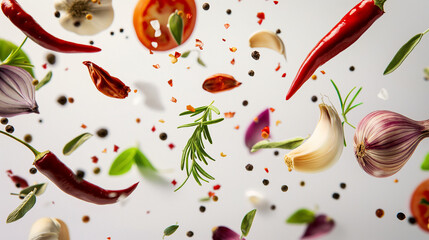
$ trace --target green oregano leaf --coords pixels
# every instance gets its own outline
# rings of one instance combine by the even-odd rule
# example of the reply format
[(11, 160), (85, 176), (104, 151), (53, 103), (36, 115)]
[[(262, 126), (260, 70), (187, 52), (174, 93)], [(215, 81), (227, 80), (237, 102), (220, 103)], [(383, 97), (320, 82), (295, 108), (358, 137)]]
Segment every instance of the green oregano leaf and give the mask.
[(31, 192), (35, 190), (35, 195), (38, 196), (42, 195), (45, 191), (47, 186), (47, 183), (39, 183), (41, 184), (36, 184), (28, 187), (20, 191), (19, 195), (21, 196), (25, 196)]
[(165, 236), (169, 236), (173, 234), (179, 227), (179, 225), (175, 224), (177, 225), (172, 225), (166, 228), (165, 228), (164, 233), (163, 240)]
[[(4, 39), (0, 39), (0, 59), (1, 61), (5, 61), (12, 52), (18, 48), (18, 46), (17, 46), (11, 42)], [(21, 63), (19, 64), (26, 65), (31, 65), (31, 63), (28, 57), (25, 52), (21, 49), (20, 49), (17, 54), (16, 59), (20, 61), (15, 61), (16, 64)], [(31, 66), (23, 66), (22, 68), (29, 72), (33, 78), (35, 77)]]
[(304, 224), (313, 222), (315, 218), (315, 216), (314, 212), (307, 209), (299, 209), (290, 216), (286, 221), (287, 223), (294, 224)]
[(200, 57), (197, 58), (197, 63), (204, 67), (206, 67), (206, 65)]
[(426, 32), (424, 33), (420, 33), (411, 38), (411, 39), (400, 48), (389, 64), (385, 70), (383, 74), (386, 75), (392, 72), (398, 68), (413, 50), (417, 45), (419, 43), (423, 36)]
[(182, 17), (179, 15), (177, 11), (176, 11), (169, 16), (168, 23), (169, 30), (177, 44), (179, 45), (182, 43), (183, 27), (184, 25)]
[(182, 59), (183, 58), (186, 58), (190, 55), (191, 51), (189, 50), (184, 52), (181, 54)]
[(429, 152), (425, 157), (424, 161), (422, 162), (421, 167), (422, 170), (429, 171)]
[(137, 153), (139, 152), (139, 149), (135, 147), (132, 147), (125, 150), (119, 154), (113, 162), (111, 166), (109, 171), (109, 175), (121, 175), (127, 173), (131, 168), (135, 161)]
[(245, 237), (247, 236), (250, 230), (254, 219), (256, 214), (256, 209), (253, 209), (245, 215), (242, 221), (241, 225), (241, 229), (242, 235), (240, 238)]
[(33, 191), (26, 195), (26, 196), (22, 202), (15, 210), (11, 212), (7, 218), (6, 223), (11, 223), (20, 219), (21, 218), (35, 205), (36, 201), (35, 193), (37, 190), (38, 189), (34, 189)]
[(39, 81), (39, 83), (35, 86), (35, 90), (38, 90), (45, 85), (50, 82), (50, 81), (52, 77), (52, 71), (49, 71), (41, 81)]
[(295, 138), (294, 138), (278, 142), (270, 142), (267, 140), (263, 140), (259, 142), (258, 142), (252, 147), (251, 152), (255, 152), (260, 149), (276, 148), (285, 149), (294, 149), (301, 145), (304, 141), (306, 139), (301, 137), (297, 137)]
[(88, 133), (84, 133), (76, 137), (66, 144), (63, 149), (63, 154), (66, 155), (66, 156), (71, 154), (72, 153), (80, 146), (91, 137), (93, 136), (92, 134)]

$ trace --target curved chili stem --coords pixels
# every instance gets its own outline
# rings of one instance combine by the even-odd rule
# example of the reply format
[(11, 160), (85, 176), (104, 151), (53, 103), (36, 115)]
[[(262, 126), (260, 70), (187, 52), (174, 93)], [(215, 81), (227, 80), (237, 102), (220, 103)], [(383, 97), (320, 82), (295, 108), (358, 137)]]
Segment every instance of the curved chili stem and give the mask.
[(30, 149), (35, 156), (36, 157), (41, 153), (38, 151), (30, 145), (29, 144), (14, 136), (10, 134), (0, 130), (0, 134), (1, 133), (9, 137), (10, 137), (26, 146), (29, 150)]
[(386, 0), (374, 0), (374, 4), (379, 7), (383, 12), (384, 10), (384, 2), (385, 4)]

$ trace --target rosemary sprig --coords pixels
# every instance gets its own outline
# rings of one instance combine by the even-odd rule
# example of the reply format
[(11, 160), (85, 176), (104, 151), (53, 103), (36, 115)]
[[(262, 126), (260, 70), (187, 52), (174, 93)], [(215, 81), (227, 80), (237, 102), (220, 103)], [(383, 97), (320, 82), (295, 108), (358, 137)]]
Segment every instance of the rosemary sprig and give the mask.
[[(353, 106), (352, 105), (354, 101), (363, 88), (361, 86), (351, 100), (348, 105), (347, 105), (347, 101), (352, 92), (356, 89), (356, 87), (352, 88), (352, 90), (348, 93), (346, 97), (343, 102), (340, 92), (338, 88), (332, 79), (331, 80), (331, 81), (335, 89), (340, 101), (342, 110), (341, 114), (343, 117), (344, 121), (342, 121), (342, 125), (344, 129), (344, 123), (346, 123), (350, 126), (355, 129), (357, 127), (353, 126), (350, 122), (349, 123), (346, 116), (349, 111), (350, 113), (350, 111), (358, 106), (363, 104), (363, 102), (361, 102)], [(344, 145), (347, 146), (346, 143), (345, 138), (344, 141)]]
[(181, 113), (180, 116), (189, 115), (192, 117), (202, 114), (198, 119), (191, 123), (179, 126), (178, 128), (192, 127), (196, 126), (194, 132), (188, 141), (182, 152), (181, 164), (181, 168), (182, 172), (186, 166), (187, 177), (184, 181), (175, 191), (179, 190), (187, 181), (190, 177), (192, 175), (197, 183), (202, 186), (201, 180), (207, 182), (215, 179), (202, 168), (196, 159), (208, 166), (207, 158), (213, 161), (216, 161), (211, 156), (206, 153), (202, 137), (206, 140), (212, 145), (212, 139), (207, 125), (215, 124), (224, 120), (224, 118), (212, 119), (212, 111), (219, 116), (220, 112), (216, 107), (212, 105), (214, 101), (209, 105), (196, 108), (195, 107), (195, 111), (186, 111)]

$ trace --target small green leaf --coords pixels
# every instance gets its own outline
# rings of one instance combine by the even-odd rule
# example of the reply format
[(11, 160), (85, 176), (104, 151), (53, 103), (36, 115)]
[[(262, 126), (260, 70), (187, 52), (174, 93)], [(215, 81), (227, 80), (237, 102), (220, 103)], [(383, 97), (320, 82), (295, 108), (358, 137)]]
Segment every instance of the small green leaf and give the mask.
[(157, 172), (157, 170), (151, 163), (145, 155), (138, 149), (135, 156), (134, 161), (141, 172), (145, 172), (147, 170), (155, 172)]
[(385, 75), (389, 74), (398, 68), (413, 50), (415, 48), (422, 38), (424, 34), (423, 33), (419, 33), (413, 37), (405, 44), (400, 48), (389, 64), (385, 70), (383, 74)]
[(169, 236), (173, 234), (179, 227), (179, 225), (175, 224), (177, 225), (172, 225), (166, 228), (165, 228), (164, 233), (163, 240), (165, 236)]
[(84, 133), (76, 137), (65, 145), (63, 149), (63, 154), (67, 156), (74, 152), (76, 149), (91, 137), (93, 136), (92, 134), (88, 133)]
[(37, 190), (38, 189), (34, 189), (33, 191), (26, 195), (26, 196), (20, 205), (12, 212), (11, 212), (7, 218), (6, 223), (11, 223), (20, 219), (21, 218), (35, 205), (36, 201), (35, 193)]
[(429, 206), (429, 201), (424, 198), (422, 198), (420, 202), (420, 204), (427, 205)]
[(191, 51), (189, 50), (184, 52), (181, 54), (182, 59), (183, 58), (186, 58), (190, 55)]
[(422, 170), (429, 171), (429, 152), (425, 157), (424, 161), (422, 162), (421, 167)]
[(286, 221), (287, 223), (294, 224), (301, 224), (310, 223), (314, 221), (315, 217), (315, 213), (307, 209), (299, 209), (289, 217)]
[(182, 17), (176, 12), (171, 14), (168, 20), (168, 25), (170, 32), (172, 35), (177, 44), (180, 45), (182, 42), (183, 29), (183, 25), (184, 25)]
[(197, 58), (197, 63), (204, 67), (206, 67), (206, 65), (200, 57)]
[(39, 83), (35, 86), (35, 90), (38, 90), (45, 85), (50, 82), (50, 81), (52, 77), (52, 71), (49, 71), (41, 81), (39, 81)]
[(199, 201), (202, 202), (206, 202), (211, 200), (211, 198), (209, 197), (202, 197), (204, 198), (200, 198)]
[(36, 184), (28, 187), (22, 190), (21, 190), (19, 195), (24, 196), (25, 196), (31, 192), (35, 190), (35, 195), (38, 196), (42, 195), (45, 191), (47, 186), (47, 183), (43, 183), (39, 184)]
[(185, 124), (178, 127), (176, 128), (183, 128), (190, 127), (198, 125), (200, 125), (200, 123), (199, 122), (195, 122), (193, 123)]
[[(0, 59), (1, 61), (5, 61), (10, 54), (19, 47), (17, 46), (11, 42), (3, 39), (0, 39)], [(22, 49), (20, 49), (16, 58), (16, 60), (20, 60), (13, 65), (20, 63), (24, 65), (31, 65), (31, 63), (28, 57)], [(21, 68), (25, 69), (25, 70), (30, 73), (33, 78), (35, 77), (31, 66), (26, 66)]]
[(259, 142), (258, 142), (252, 147), (251, 152), (254, 152), (260, 149), (274, 148), (287, 149), (294, 149), (301, 145), (304, 141), (306, 139), (301, 137), (298, 137), (294, 138), (286, 140), (279, 142), (270, 142), (267, 140), (263, 140)]
[(134, 147), (127, 149), (120, 153), (113, 162), (111, 166), (109, 171), (109, 175), (121, 175), (127, 173), (131, 168), (134, 162), (135, 162), (136, 156), (139, 151), (139, 149), (135, 147)]
[(246, 237), (248, 234), (250, 230), (254, 219), (256, 214), (256, 209), (253, 209), (245, 215), (243, 219), (241, 224), (241, 228), (242, 236)]

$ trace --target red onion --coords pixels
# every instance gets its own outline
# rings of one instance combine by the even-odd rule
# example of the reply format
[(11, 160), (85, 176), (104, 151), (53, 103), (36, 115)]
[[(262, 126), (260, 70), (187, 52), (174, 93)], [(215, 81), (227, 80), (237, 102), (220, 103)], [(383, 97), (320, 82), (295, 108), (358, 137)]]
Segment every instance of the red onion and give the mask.
[(416, 121), (394, 112), (382, 110), (373, 112), (362, 119), (357, 128), (354, 137), (354, 151), (358, 162), (365, 172), (376, 177), (387, 177), (392, 175), (399, 171), (404, 166), (415, 150), (421, 140), (429, 136), (429, 120), (423, 121)]

